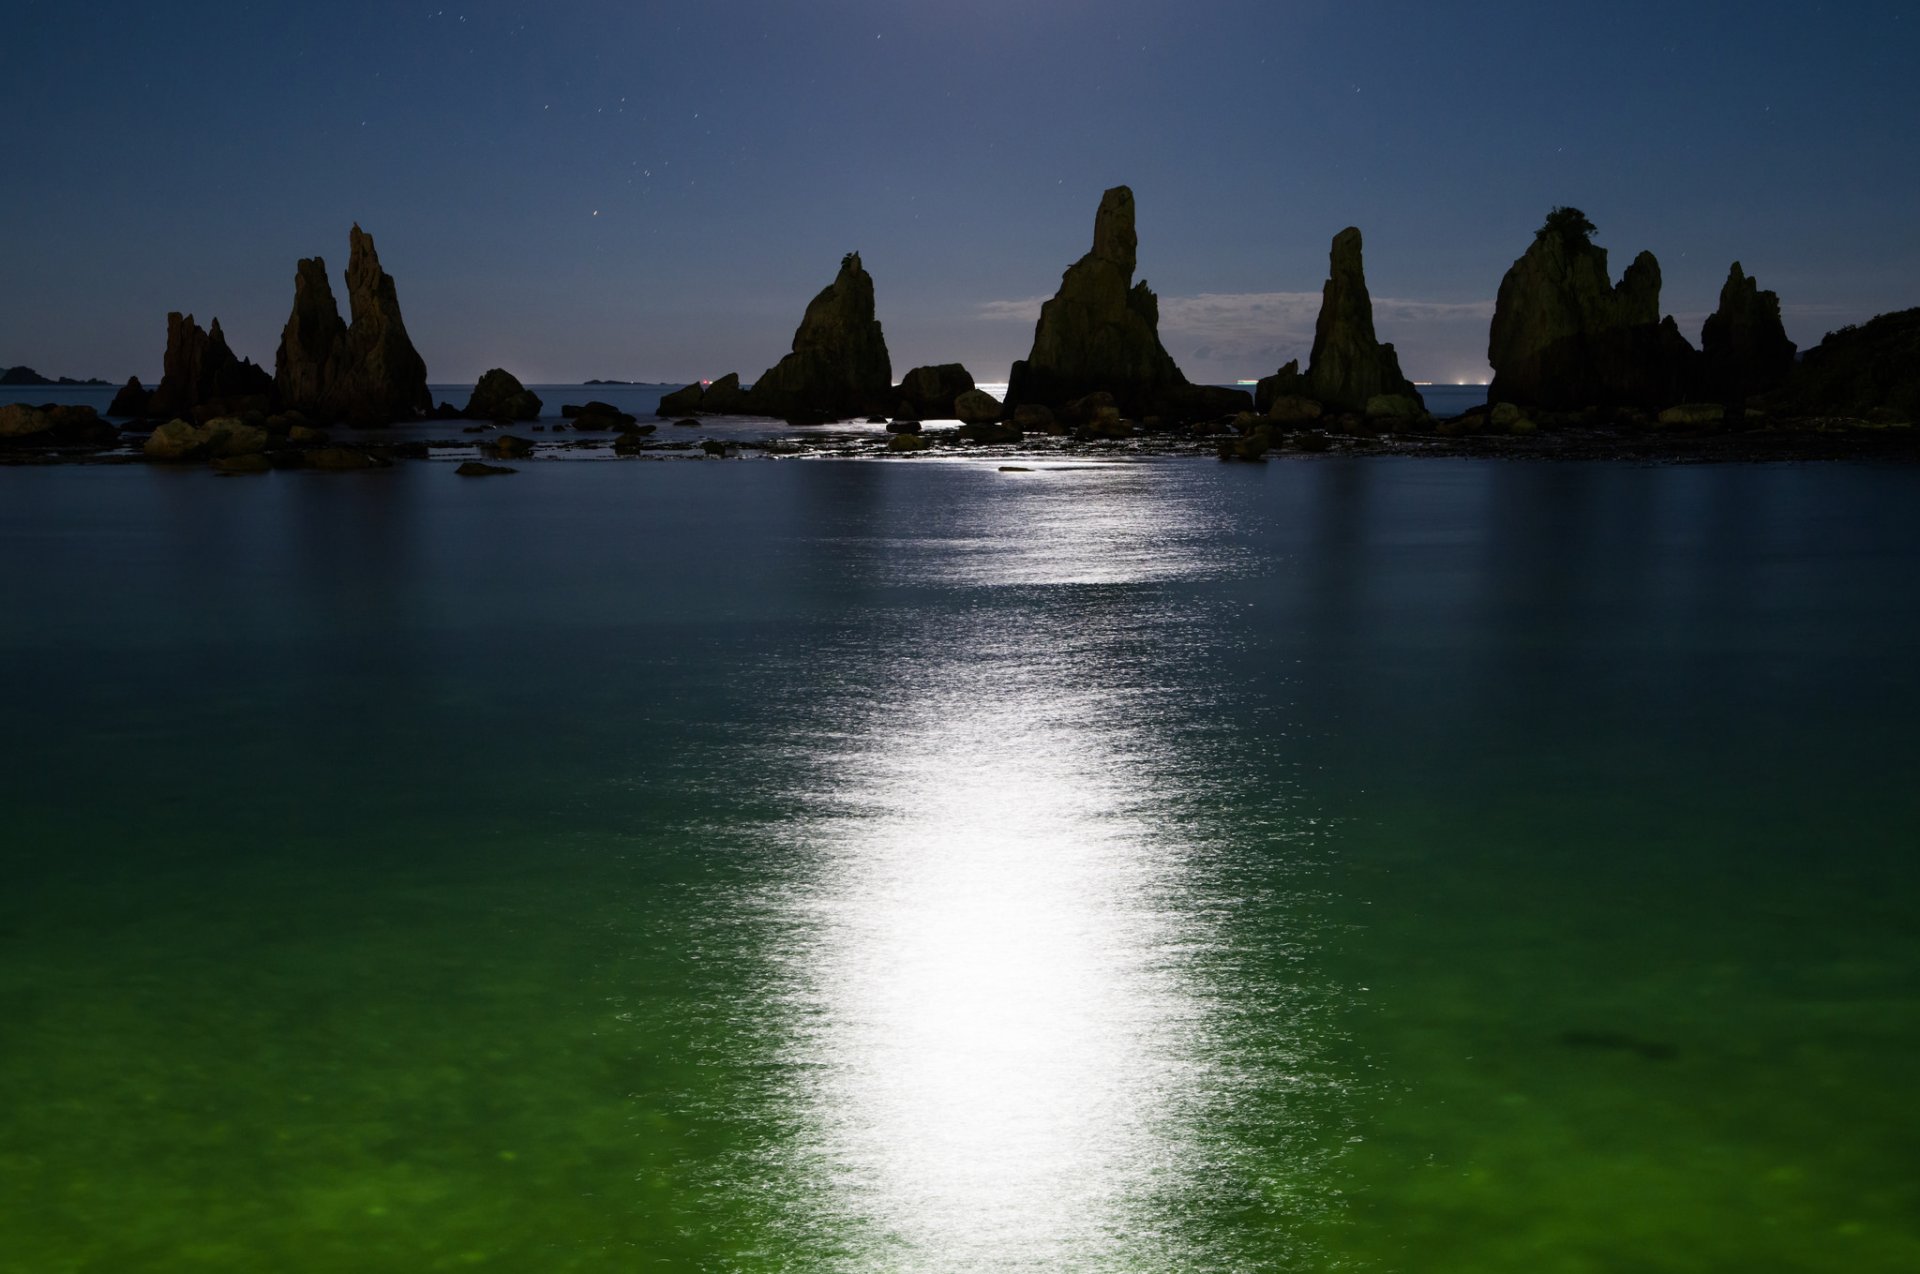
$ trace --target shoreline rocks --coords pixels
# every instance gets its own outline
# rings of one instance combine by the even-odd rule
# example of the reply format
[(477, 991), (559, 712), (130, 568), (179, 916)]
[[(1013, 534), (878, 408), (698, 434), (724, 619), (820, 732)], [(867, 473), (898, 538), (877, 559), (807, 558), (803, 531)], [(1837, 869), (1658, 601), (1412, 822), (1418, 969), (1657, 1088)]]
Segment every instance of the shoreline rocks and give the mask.
[(543, 405), (542, 400), (504, 369), (494, 367), (480, 377), (462, 412), (463, 418), (488, 422), (531, 421), (538, 419)]

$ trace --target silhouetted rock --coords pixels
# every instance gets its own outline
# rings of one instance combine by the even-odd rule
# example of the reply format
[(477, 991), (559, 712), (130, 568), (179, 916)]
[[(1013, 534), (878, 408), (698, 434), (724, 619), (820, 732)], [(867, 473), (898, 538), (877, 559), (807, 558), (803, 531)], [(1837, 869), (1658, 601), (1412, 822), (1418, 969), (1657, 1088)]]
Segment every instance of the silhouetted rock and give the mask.
[(1254, 399), (1254, 409), (1258, 412), (1267, 413), (1275, 401), (1284, 397), (1309, 398), (1305, 378), (1301, 373), (1296, 359), (1281, 368), (1276, 374), (1261, 379), (1257, 384)]
[(1096, 218), (1093, 249), (1065, 272), (1058, 293), (1043, 306), (1030, 355), (1013, 366), (1007, 398), (1009, 406), (1037, 403), (1056, 409), (1097, 390), (1111, 392), (1126, 411), (1148, 415), (1189, 384), (1157, 337), (1158, 300), (1144, 281), (1133, 284), (1137, 245), (1134, 198), (1130, 188), (1122, 186), (1105, 191)]
[(729, 373), (707, 386), (701, 398), (699, 409), (703, 414), (746, 414), (750, 411), (747, 392), (742, 389), (738, 373)]
[(1831, 333), (1802, 357), (1783, 394), (1787, 403), (1803, 413), (1865, 417), (1889, 412), (1911, 422), (1920, 422), (1920, 308), (1878, 316), (1865, 325), (1845, 327)]
[(116, 417), (139, 418), (147, 415), (151, 393), (144, 389), (137, 378), (132, 378), (117, 392), (108, 409), (108, 415)]
[(275, 392), (280, 405), (324, 422), (343, 419), (367, 425), (423, 418), (432, 410), (424, 363), (410, 341), (399, 308), (394, 280), (381, 268), (372, 237), (355, 224), (351, 231), (347, 280), (351, 325), (341, 320), (322, 258), (303, 259), (297, 263), (294, 304), (276, 356)]
[(532, 454), (535, 445), (531, 440), (511, 435), (502, 435), (492, 442), (492, 449), (497, 456), (504, 459), (523, 458)]
[(35, 369), (22, 365), (0, 369), (0, 386), (51, 386), (55, 381), (38, 373)]
[(1756, 280), (1747, 277), (1739, 262), (1734, 262), (1723, 288), (1717, 310), (1706, 319), (1702, 332), (1702, 360), (1706, 388), (1725, 404), (1740, 405), (1749, 397), (1776, 389), (1793, 370), (1797, 346), (1785, 334), (1778, 295), (1772, 291), (1760, 291)]
[(538, 418), (542, 407), (541, 399), (523, 386), (517, 379), (503, 369), (496, 368), (488, 371), (478, 381), (463, 412), (465, 418), (486, 421), (530, 421)]
[(219, 416), (269, 409), (273, 380), (261, 367), (235, 356), (229, 347), (217, 319), (203, 331), (191, 316), (173, 312), (168, 315), (168, 338), (161, 383), (148, 398), (147, 414), (172, 417)]
[(494, 465), (478, 461), (465, 461), (455, 469), (456, 476), (471, 477), (509, 475), (519, 471), (507, 466)]
[(974, 379), (962, 364), (950, 364), (922, 366), (913, 369), (904, 376), (897, 390), (899, 414), (919, 418), (945, 419), (956, 418), (955, 403), (957, 398), (975, 388)]
[(836, 280), (811, 301), (796, 332), (791, 353), (763, 375), (745, 396), (745, 411), (778, 417), (813, 416), (840, 418), (886, 411), (893, 405), (891, 364), (880, 323), (876, 320), (873, 283), (856, 252), (844, 257)]
[(1004, 414), (1003, 404), (984, 391), (975, 388), (966, 391), (957, 396), (949, 416), (970, 425), (998, 422)]
[(1629, 406), (1656, 409), (1686, 400), (1697, 377), (1697, 355), (1669, 318), (1663, 321), (1659, 314), (1660, 269), (1651, 252), (1640, 253), (1617, 286), (1610, 282), (1606, 251), (1590, 242), (1594, 227), (1577, 209), (1555, 209), (1526, 253), (1508, 271), (1501, 284), (1490, 334), (1489, 361), (1496, 371), (1489, 399), (1551, 409)]
[(1424, 409), (1416, 387), (1402, 374), (1393, 345), (1377, 341), (1370, 297), (1364, 278), (1361, 231), (1349, 226), (1333, 239), (1330, 256), (1330, 274), (1325, 284), (1307, 376), (1306, 396), (1336, 411), (1364, 411), (1375, 397), (1410, 399)]

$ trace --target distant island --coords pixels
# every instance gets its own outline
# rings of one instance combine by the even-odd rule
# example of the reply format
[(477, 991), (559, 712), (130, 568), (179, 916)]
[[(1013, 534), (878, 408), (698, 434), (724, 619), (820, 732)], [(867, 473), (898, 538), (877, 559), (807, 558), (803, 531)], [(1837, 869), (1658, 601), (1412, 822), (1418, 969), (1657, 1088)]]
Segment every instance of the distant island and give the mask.
[(111, 382), (98, 378), (78, 379), (67, 377), (50, 378), (25, 365), (0, 369), (0, 386), (109, 386)]

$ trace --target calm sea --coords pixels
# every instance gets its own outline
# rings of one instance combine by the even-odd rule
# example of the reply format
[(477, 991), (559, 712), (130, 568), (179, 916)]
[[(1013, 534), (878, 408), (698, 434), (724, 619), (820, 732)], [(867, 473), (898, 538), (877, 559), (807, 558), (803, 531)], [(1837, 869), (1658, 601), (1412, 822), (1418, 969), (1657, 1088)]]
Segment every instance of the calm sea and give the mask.
[(866, 1271), (1910, 1271), (1920, 1267), (1919, 926), (1920, 496), (1912, 470), (1851, 466), (1656, 467), (1320, 458), (1240, 467), (1201, 461), (1054, 466), (832, 462), (530, 464), (506, 481), (463, 482), (441, 464), (229, 480), (195, 468), (0, 468), (0, 819), (0, 1269), (11, 1271), (837, 1270)]

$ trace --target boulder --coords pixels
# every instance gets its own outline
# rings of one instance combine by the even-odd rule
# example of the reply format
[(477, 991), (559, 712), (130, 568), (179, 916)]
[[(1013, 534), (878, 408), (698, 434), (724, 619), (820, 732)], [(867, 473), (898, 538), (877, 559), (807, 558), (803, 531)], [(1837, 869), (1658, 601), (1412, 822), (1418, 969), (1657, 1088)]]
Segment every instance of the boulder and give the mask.
[(381, 461), (361, 450), (343, 447), (325, 447), (306, 452), (303, 458), (307, 467), (325, 471), (353, 471), (384, 467)]
[(455, 469), (456, 476), (471, 477), (506, 475), (516, 473), (516, 469), (506, 466), (495, 465), (477, 461), (465, 461)]
[(1093, 249), (1066, 271), (1057, 294), (1043, 305), (1029, 356), (1013, 365), (1007, 398), (1008, 405), (1041, 404), (1057, 410), (1074, 399), (1102, 390), (1113, 393), (1124, 410), (1137, 415), (1162, 413), (1171, 394), (1189, 384), (1159, 340), (1157, 298), (1144, 281), (1134, 284), (1137, 246), (1134, 196), (1127, 186), (1106, 190), (1095, 218)]
[(538, 419), (542, 405), (540, 398), (528, 390), (514, 377), (502, 368), (488, 370), (478, 381), (463, 412), (464, 418), (488, 421), (529, 421)]
[(975, 389), (974, 379), (962, 364), (951, 364), (920, 366), (909, 371), (898, 386), (899, 414), (918, 418), (949, 419), (956, 418), (955, 403), (960, 396)]
[(643, 448), (644, 433), (637, 432), (623, 433), (616, 437), (613, 443), (613, 450), (616, 454), (625, 455), (638, 454)]
[(1490, 398), (1551, 410), (1629, 406), (1656, 409), (1687, 399), (1698, 374), (1697, 355), (1671, 320), (1659, 318), (1660, 268), (1652, 253), (1641, 252), (1616, 286), (1610, 282), (1606, 251), (1590, 242), (1594, 227), (1578, 209), (1556, 208), (1502, 281), (1490, 332), (1488, 358), (1495, 371)]
[(108, 416), (123, 418), (141, 418), (147, 414), (150, 392), (144, 389), (137, 377), (132, 377), (116, 394), (108, 409)]
[(1417, 408), (1407, 415), (1418, 415), (1425, 408), (1417, 389), (1401, 372), (1393, 345), (1377, 341), (1371, 303), (1364, 276), (1361, 231), (1349, 226), (1332, 240), (1329, 277), (1326, 282), (1306, 379), (1306, 395), (1337, 411), (1364, 411), (1374, 398), (1410, 399)]
[(923, 426), (921, 421), (917, 420), (902, 419), (889, 421), (885, 426), (885, 431), (891, 434), (918, 434), (922, 432)]
[[(804, 417), (843, 418), (887, 411), (894, 403), (891, 365), (881, 325), (875, 317), (874, 285), (856, 252), (844, 257), (837, 278), (809, 304), (793, 340), (792, 351), (758, 379), (737, 410), (783, 418)], [(703, 411), (712, 409), (703, 398)]]
[(1785, 404), (1803, 413), (1867, 417), (1879, 411), (1910, 420), (1920, 418), (1920, 308), (1878, 316), (1864, 325), (1845, 327), (1831, 333), (1802, 357), (1783, 393)]
[(1369, 398), (1364, 405), (1363, 413), (1369, 420), (1384, 421), (1404, 421), (1417, 420), (1425, 414), (1424, 401), (1416, 395), (1392, 394), (1379, 394)]
[(1777, 389), (1793, 371), (1797, 346), (1785, 334), (1778, 294), (1760, 290), (1757, 281), (1746, 276), (1739, 262), (1734, 262), (1721, 292), (1718, 309), (1706, 319), (1702, 332), (1702, 368), (1705, 387), (1722, 403), (1743, 404), (1747, 398)]
[(190, 417), (197, 414), (221, 416), (269, 408), (274, 384), (270, 375), (250, 361), (237, 358), (229, 347), (217, 318), (208, 329), (201, 329), (192, 316), (175, 312), (168, 315), (168, 333), (162, 380), (148, 399), (148, 416)]
[(964, 424), (953, 433), (962, 441), (986, 444), (1003, 444), (1019, 442), (1023, 437), (1022, 433), (1011, 425), (1000, 423), (996, 420)]
[(215, 418), (199, 427), (199, 432), (209, 453), (218, 457), (232, 457), (263, 453), (270, 437), (265, 429), (236, 418)]
[(699, 410), (705, 414), (729, 415), (734, 414), (749, 414), (748, 393), (742, 389), (738, 373), (728, 373), (706, 387), (700, 401)]
[(1320, 419), (1324, 409), (1318, 401), (1296, 394), (1285, 394), (1273, 398), (1266, 409), (1267, 417), (1277, 423), (1291, 425), (1306, 424)]
[(523, 458), (530, 455), (534, 449), (534, 443), (530, 440), (505, 433), (493, 441), (492, 448), (497, 456), (508, 459)]
[(294, 303), (275, 357), (274, 394), (280, 405), (321, 422), (344, 420), (371, 426), (420, 419), (432, 412), (425, 365), (409, 339), (399, 308), (394, 280), (380, 265), (372, 237), (355, 224), (350, 231), (350, 254), (346, 276), (351, 324), (342, 321), (321, 257), (303, 259), (297, 262)]
[(148, 459), (171, 462), (192, 459), (206, 449), (210, 436), (203, 428), (181, 419), (175, 419), (155, 428), (143, 444), (143, 453)]
[(966, 424), (985, 424), (999, 421), (1004, 413), (1003, 404), (984, 391), (977, 389), (969, 389), (956, 397), (949, 418), (959, 419)]
[(1718, 426), (1725, 422), (1727, 411), (1722, 403), (1683, 403), (1663, 410), (1657, 415), (1658, 423), (1664, 427), (1698, 428)]
[(19, 441), (42, 436), (51, 431), (54, 425), (53, 417), (46, 411), (23, 404), (14, 403), (0, 406), (0, 439)]
[(916, 433), (896, 433), (888, 440), (887, 450), (892, 453), (918, 452), (928, 450), (933, 445), (930, 437)]

